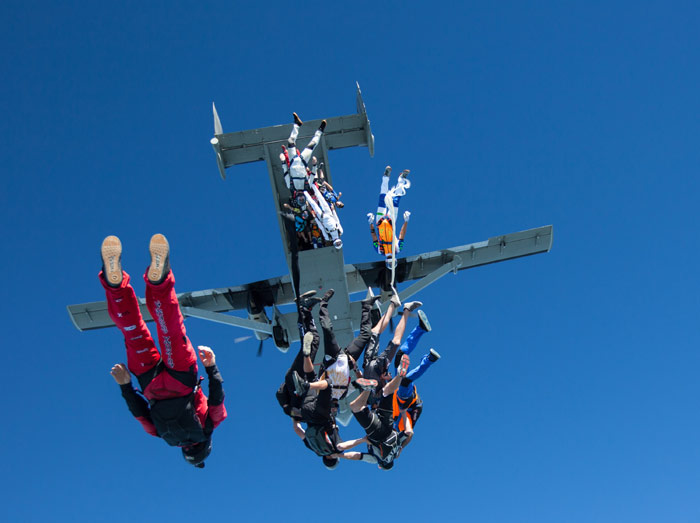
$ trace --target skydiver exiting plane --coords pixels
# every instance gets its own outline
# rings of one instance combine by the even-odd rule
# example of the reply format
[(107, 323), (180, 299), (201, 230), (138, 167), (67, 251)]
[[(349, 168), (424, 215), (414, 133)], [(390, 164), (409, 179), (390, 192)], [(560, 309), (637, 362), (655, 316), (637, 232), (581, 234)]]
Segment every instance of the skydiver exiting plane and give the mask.
[(311, 140), (300, 154), (296, 146), (296, 141), (300, 128), (303, 124), (297, 113), (293, 113), (294, 122), (291, 134), (288, 140), (288, 148), (282, 147), (283, 151), (280, 155), (285, 181), (293, 196), (296, 191), (303, 191), (309, 187), (308, 172), (308, 165), (314, 149), (318, 144), (327, 124), (326, 120), (323, 120)]
[[(144, 276), (146, 283), (146, 305), (156, 323), (162, 354), (158, 350), (142, 316), (129, 276), (121, 267), (122, 244), (116, 236), (106, 236), (101, 247), (103, 267), (98, 277), (105, 290), (109, 316), (124, 335), (128, 364), (119, 363), (112, 367), (111, 374), (117, 383), (131, 413), (149, 434), (162, 438), (168, 445), (181, 447), (184, 460), (201, 469), (212, 448), (211, 436), (213, 431), (227, 416), (224, 400), (223, 380), (215, 362), (215, 354), (209, 347), (198, 346), (199, 354), (209, 379), (209, 399), (203, 394), (198, 377), (197, 356), (187, 336), (174, 287), (175, 280), (169, 264), (169, 245), (163, 234), (155, 234), (151, 239), (149, 247), (151, 262)], [(130, 372), (136, 376), (143, 395), (137, 394), (132, 385)]]
[(314, 212), (315, 218), (323, 235), (325, 240), (329, 242), (331, 241), (336, 249), (342, 248), (342, 241), (339, 237), (343, 234), (343, 230), (337, 217), (335, 210), (330, 208), (328, 203), (319, 190), (315, 183), (311, 183), (311, 188), (314, 192), (315, 200), (311, 197), (307, 191), (303, 193), (308, 204)]
[(326, 181), (324, 173), (324, 164), (317, 165), (317, 160), (315, 156), (312, 159), (312, 165), (311, 170), (312, 176), (309, 180), (316, 183), (320, 191), (332, 209), (339, 208), (343, 208), (344, 204), (339, 200), (342, 195), (342, 192), (336, 193), (331, 185)]
[[(420, 378), (432, 364), (440, 359), (440, 354), (431, 347), (429, 354), (424, 355), (418, 366), (410, 370), (402, 379), (398, 388), (393, 397), (393, 408), (394, 428), (401, 433), (408, 434), (403, 444), (403, 448), (409, 444), (413, 436), (413, 430), (422, 412), (423, 406), (422, 401), (413, 382)], [(422, 310), (418, 311), (419, 323), (411, 332), (397, 352), (394, 364), (398, 372), (402, 356), (406, 354), (411, 354), (424, 333), (431, 331), (431, 327), (425, 314)]]
[[(398, 212), (400, 200), (411, 184), (407, 177), (410, 171), (406, 169), (400, 173), (397, 184), (389, 190), (389, 180), (391, 172), (391, 166), (386, 166), (382, 179), (376, 216), (371, 213), (367, 215), (374, 247), (378, 253), (385, 255), (387, 268), (392, 268), (394, 264), (394, 255), (399, 252), (403, 247), (407, 226), (411, 214), (408, 210), (403, 214), (404, 222), (398, 236), (398, 242), (394, 246), (394, 226)], [(393, 208), (387, 209), (386, 198), (388, 194)], [(375, 233), (375, 219), (377, 231)]]
[(299, 351), (292, 364), (286, 373), (284, 381), (277, 391), (276, 398), (285, 413), (295, 419), (300, 419), (300, 410), (304, 399), (295, 394), (295, 384), (293, 378), (295, 372), (303, 376), (307, 381), (314, 381), (316, 377), (314, 371), (313, 360), (319, 347), (319, 336), (310, 310), (316, 302), (321, 301), (317, 298), (313, 298), (315, 291), (310, 291), (300, 296), (297, 300), (298, 324), (300, 335), (302, 342)]
[(297, 394), (302, 397), (310, 390), (323, 390), (330, 387), (333, 400), (339, 400), (347, 394), (350, 382), (350, 371), (356, 367), (356, 362), (364, 351), (371, 336), (371, 309), (374, 303), (380, 297), (371, 295), (361, 301), (362, 310), (359, 335), (342, 351), (336, 340), (327, 306), (334, 293), (333, 289), (329, 289), (321, 299), (312, 297), (313, 303), (320, 302), (319, 317), (324, 337), (325, 354), (322, 369), (325, 379), (319, 382), (311, 383), (305, 381), (297, 386)]
[(360, 460), (377, 464), (380, 469), (387, 470), (392, 468), (395, 460), (399, 455), (403, 447), (403, 441), (412, 434), (408, 428), (402, 437), (393, 427), (392, 406), (394, 392), (398, 389), (401, 380), (406, 374), (410, 363), (409, 355), (403, 354), (401, 360), (396, 377), (383, 386), (380, 392), (381, 397), (377, 410), (368, 409), (367, 403), (371, 392), (375, 390), (378, 384), (376, 380), (364, 378), (357, 378), (353, 385), (362, 391), (358, 397), (349, 404), (355, 418), (365, 430), (368, 443), (368, 453), (351, 452), (335, 455), (348, 459)]
[(378, 355), (379, 337), (386, 328), (394, 310), (400, 306), (398, 295), (394, 294), (386, 312), (372, 330), (370, 339), (365, 352), (362, 371), (363, 377), (378, 382), (377, 393), (370, 395), (369, 404), (374, 405), (379, 400), (378, 391), (392, 378), (389, 372), (389, 366), (395, 358), (405, 331), (407, 319), (410, 312), (422, 306), (422, 301), (405, 302), (401, 318), (394, 331), (393, 336), (382, 353)]

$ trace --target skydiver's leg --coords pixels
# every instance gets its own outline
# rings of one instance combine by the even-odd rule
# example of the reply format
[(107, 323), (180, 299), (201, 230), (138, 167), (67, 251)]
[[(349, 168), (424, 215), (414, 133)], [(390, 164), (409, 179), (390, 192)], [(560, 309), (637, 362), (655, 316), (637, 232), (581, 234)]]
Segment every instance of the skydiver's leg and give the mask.
[(420, 339), (427, 331), (420, 327), (418, 324), (411, 332), (403, 343), (400, 347), (400, 352), (404, 354), (409, 354), (413, 351), (417, 344)]
[(372, 300), (363, 300), (362, 302), (360, 331), (357, 337), (350, 343), (346, 349), (346, 353), (350, 356), (357, 362), (363, 351), (366, 347), (372, 335), (371, 324), (371, 316)]
[(168, 275), (162, 283), (155, 285), (148, 280), (148, 272), (143, 276), (146, 283), (146, 302), (149, 310), (156, 323), (160, 345), (163, 352), (163, 358), (165, 365), (173, 370), (186, 371), (197, 373), (197, 357), (194, 349), (187, 335), (174, 286), (175, 282), (173, 272), (169, 271)]
[[(166, 238), (160, 234), (156, 234), (151, 238), (149, 249), (151, 256), (151, 263), (143, 276), (146, 283), (146, 304), (156, 324), (164, 363), (168, 368), (178, 371), (187, 371), (197, 375), (197, 357), (193, 347), (187, 336), (183, 318), (174, 288), (175, 280), (173, 273), (169, 266), (169, 245)], [(157, 279), (157, 283), (153, 283), (150, 278)], [(164, 278), (160, 276), (165, 273)]]
[(307, 165), (312, 155), (313, 151), (318, 144), (323, 133), (323, 129), (325, 128), (325, 120), (324, 120), (318, 130), (315, 132), (313, 137), (302, 152), (301, 156)]
[(405, 377), (402, 381), (398, 393), (399, 397), (408, 397), (411, 391), (410, 388), (413, 382), (420, 378), (432, 365), (434, 361), (430, 359), (428, 354), (423, 356), (419, 365), (407, 373)]
[(381, 217), (382, 217), (386, 214), (386, 210), (385, 197), (389, 189), (389, 182), (391, 167), (387, 165), (387, 167), (381, 181), (379, 198), (378, 205), (375, 217), (376, 217), (376, 223), (378, 223)]
[(293, 126), (291, 133), (288, 139), (288, 153), (290, 159), (296, 156), (297, 154), (296, 144), (296, 140), (298, 136), (299, 130), (299, 125), (295, 123)]
[(327, 309), (328, 303), (325, 299), (320, 302), (319, 313), (319, 319), (323, 333), (325, 353), (328, 358), (336, 359), (340, 353), (340, 348), (338, 344), (334, 333), (331, 319)]
[(102, 270), (99, 274), (100, 283), (104, 286), (109, 316), (123, 334), (127, 356), (127, 366), (130, 371), (137, 376), (150, 370), (159, 362), (161, 358), (154, 341), (142, 317), (137, 299), (130, 283), (130, 277), (126, 272), (122, 272), (123, 276), (121, 283), (118, 287), (112, 287), (106, 283)]

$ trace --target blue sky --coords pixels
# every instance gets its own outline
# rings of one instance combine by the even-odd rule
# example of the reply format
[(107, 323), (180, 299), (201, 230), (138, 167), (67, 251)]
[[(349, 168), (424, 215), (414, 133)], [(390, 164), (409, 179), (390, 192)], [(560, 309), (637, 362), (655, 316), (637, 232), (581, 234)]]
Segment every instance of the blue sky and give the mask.
[[(124, 2), (119, 5), (5, 1), (0, 8), (0, 124), (3, 303), (6, 371), (2, 386), (7, 407), (1, 442), (5, 477), (0, 514), (3, 521), (188, 521), (213, 518), (268, 521), (332, 514), (334, 521), (354, 521), (370, 506), (385, 517), (498, 522), (695, 521), (700, 517), (700, 425), (698, 421), (696, 223), (698, 180), (700, 13), (695, 3), (634, 2), (444, 3), (233, 3)], [(214, 132), (210, 104), (215, 100), (225, 132), (290, 122), (292, 110), (308, 120), (354, 112), (354, 81), (360, 82), (376, 139), (375, 157), (358, 148), (330, 153), (335, 186), (344, 193), (345, 262), (374, 261), (364, 214), (373, 209), (384, 165), (411, 169), (413, 185), (401, 206), (413, 212), (404, 253), (410, 255), (553, 223), (555, 245), (550, 253), (449, 275), (419, 295), (435, 330), (423, 338), (419, 351), (435, 347), (444, 357), (418, 384), (426, 406), (414, 439), (390, 474), (361, 463), (345, 462), (331, 473), (299, 442), (273, 395), (292, 358), (268, 344), (259, 359), (256, 340), (233, 343), (248, 332), (192, 319), (186, 322), (193, 343), (213, 346), (224, 377), (229, 417), (216, 431), (213, 452), (204, 471), (190, 469), (172, 448), (145, 434), (129, 414), (108, 369), (124, 357), (120, 333), (112, 329), (80, 334), (70, 323), (65, 305), (104, 299), (98, 280), (100, 241), (116, 233), (125, 245), (123, 262), (141, 296), (149, 236), (158, 231), (169, 237), (179, 292), (233, 285), (286, 273), (266, 170), (262, 163), (234, 167), (222, 182), (208, 141)], [(348, 439), (362, 434), (355, 422), (343, 431)]]

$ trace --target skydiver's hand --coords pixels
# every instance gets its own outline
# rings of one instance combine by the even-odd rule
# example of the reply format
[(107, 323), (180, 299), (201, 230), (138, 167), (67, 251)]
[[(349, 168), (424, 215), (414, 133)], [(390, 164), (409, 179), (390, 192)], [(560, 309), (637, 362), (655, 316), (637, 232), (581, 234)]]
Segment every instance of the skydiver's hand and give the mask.
[(408, 222), (410, 218), (411, 214), (410, 211), (405, 211), (403, 214), (403, 218), (405, 222)]
[(210, 367), (215, 365), (215, 355), (213, 351), (210, 347), (200, 345), (196, 348), (198, 348), (199, 356), (202, 362), (205, 367)]
[(370, 212), (371, 213), (367, 213), (368, 222), (371, 226), (374, 222), (375, 218), (374, 214)]
[(126, 365), (122, 363), (118, 363), (113, 366), (110, 373), (118, 385), (123, 385), (127, 384), (131, 382), (131, 377)]

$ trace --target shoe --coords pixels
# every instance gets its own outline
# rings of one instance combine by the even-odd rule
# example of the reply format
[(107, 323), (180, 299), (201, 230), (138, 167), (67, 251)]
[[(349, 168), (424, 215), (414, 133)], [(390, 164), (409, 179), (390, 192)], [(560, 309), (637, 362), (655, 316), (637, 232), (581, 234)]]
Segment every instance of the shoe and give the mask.
[(408, 354), (403, 354), (400, 360), (399, 365), (397, 368), (397, 375), (401, 377), (405, 377), (408, 371), (410, 363), (410, 358)]
[(390, 176), (392, 168), (390, 167), (392, 166), (386, 166), (383, 176), (388, 177)]
[(293, 114), (294, 123), (299, 126), (303, 126), (303, 122), (299, 117), (295, 111)]
[(300, 303), (309, 298), (314, 297), (317, 292), (318, 291), (312, 289), (301, 294), (295, 301), (298, 303)]
[(364, 391), (371, 391), (375, 389), (378, 384), (377, 380), (362, 378), (358, 378), (352, 382), (353, 386), (357, 389)]
[(294, 384), (295, 390), (295, 394), (300, 397), (305, 395), (308, 391), (310, 386), (308, 382), (301, 378), (297, 371), (293, 371), (292, 377)]
[(401, 178), (407, 178), (409, 173), (410, 173), (410, 170), (406, 169), (402, 171), (399, 176)]
[(404, 311), (408, 311), (411, 312), (419, 308), (423, 305), (423, 303), (419, 301), (414, 301), (410, 302), (404, 303)]
[(441, 358), (440, 354), (432, 348), (431, 347), (428, 357), (429, 361), (434, 362), (435, 362)]
[(319, 126), (318, 130), (319, 129), (322, 132), (324, 132), (327, 124), (327, 121), (324, 119)]
[(334, 294), (334, 289), (329, 289), (323, 296), (320, 300), (327, 303), (333, 296)]
[(103, 240), (101, 247), (101, 254), (103, 266), (103, 276), (108, 285), (112, 287), (119, 287), (123, 279), (123, 274), (121, 266), (121, 260), (122, 246), (118, 237), (110, 235)]
[(396, 292), (394, 288), (394, 292), (391, 296), (390, 301), (393, 305), (394, 303), (395, 308), (399, 308), (401, 306), (401, 302), (397, 292)]
[(303, 338), (303, 347), (302, 351), (304, 356), (310, 356), (311, 352), (312, 345), (314, 337), (312, 332), (306, 332)]
[(431, 330), (431, 326), (424, 311), (420, 310), (418, 312), (419, 324), (420, 328), (426, 332), (430, 332)]
[(339, 238), (338, 238), (333, 241), (333, 245), (336, 249), (340, 250), (342, 248), (343, 244), (342, 240)]
[(362, 300), (361, 301), (362, 304), (369, 304), (369, 306), (373, 306), (376, 301), (380, 300), (381, 296), (372, 296), (366, 298)]
[(149, 282), (156, 285), (162, 283), (166, 278), (170, 270), (169, 265), (169, 245), (167, 240), (163, 234), (156, 234), (152, 236), (149, 247), (151, 258), (151, 263), (148, 269), (147, 276)]

